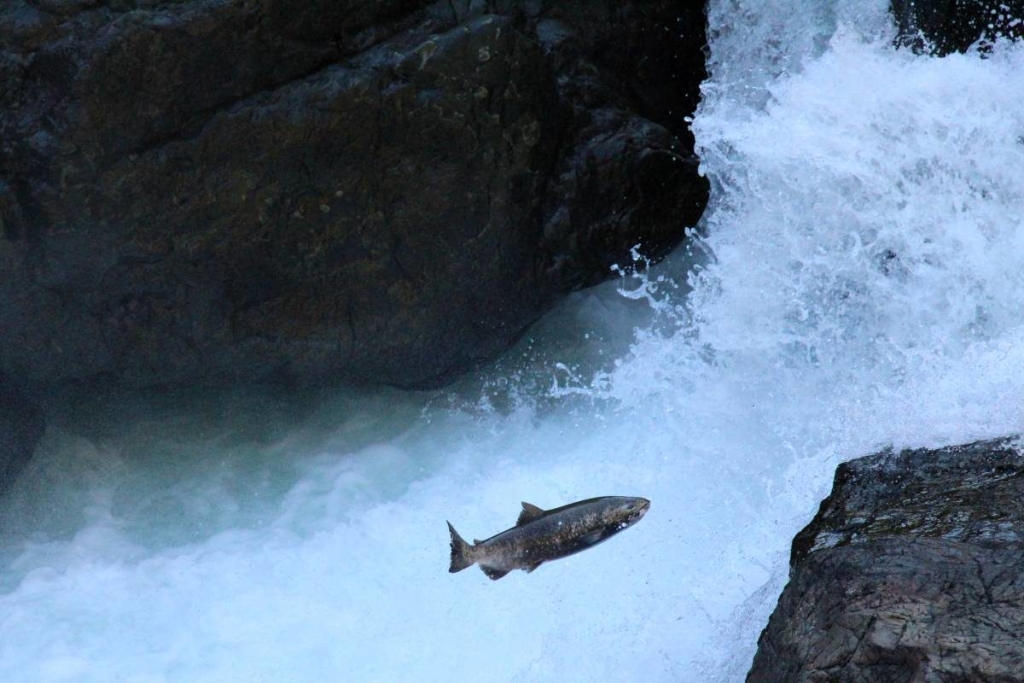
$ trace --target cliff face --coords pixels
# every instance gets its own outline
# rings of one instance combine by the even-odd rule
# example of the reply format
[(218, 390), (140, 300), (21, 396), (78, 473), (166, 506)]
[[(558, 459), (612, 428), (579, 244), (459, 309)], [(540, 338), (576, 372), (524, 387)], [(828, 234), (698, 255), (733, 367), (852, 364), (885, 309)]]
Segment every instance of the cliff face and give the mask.
[(44, 430), (45, 422), (42, 411), (13, 386), (11, 382), (0, 373), (0, 495), (7, 489), (30, 459)]
[(698, 172), (684, 118), (695, 107), (703, 73), (704, 18), (701, 3), (649, 2), (286, 2), (282, 0), (9, 0), (0, 14), (0, 370), (35, 384), (102, 378), (133, 386), (267, 380), (307, 384), (339, 381), (421, 385), (440, 381), (503, 349), (564, 292), (599, 281), (638, 244), (655, 257), (672, 248), (701, 214), (709, 188)]
[(898, 42), (921, 52), (943, 55), (953, 52), (963, 52), (978, 42), (984, 50), (986, 45), (999, 38), (1019, 39), (1024, 33), (1024, 0), (891, 0), (891, 10), (900, 34)]
[(880, 454), (848, 462), (837, 469), (833, 490), (810, 525), (793, 540), (790, 580), (761, 638), (747, 681), (771, 683), (826, 681), (837, 683), (880, 683), (914, 681), (1020, 681), (1024, 665), (1024, 459), (1008, 439), (940, 449)]

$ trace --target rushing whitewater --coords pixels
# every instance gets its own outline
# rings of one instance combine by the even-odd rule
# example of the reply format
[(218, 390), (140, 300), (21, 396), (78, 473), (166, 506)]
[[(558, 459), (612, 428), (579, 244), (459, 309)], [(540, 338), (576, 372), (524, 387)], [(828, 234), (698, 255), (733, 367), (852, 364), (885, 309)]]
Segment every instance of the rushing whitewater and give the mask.
[[(1024, 47), (999, 44), (987, 60), (974, 53), (934, 59), (894, 50), (886, 1), (720, 0), (711, 4), (711, 77), (693, 127), (713, 193), (712, 205), (690, 247), (650, 271), (574, 297), (491, 369), (447, 392), (413, 395), (386, 391), (295, 397), (233, 395), (154, 398), (145, 405), (79, 403), (46, 437), (38, 457), (8, 497), (0, 524), (0, 680), (7, 682), (441, 681), (466, 676), (489, 681), (741, 681), (786, 575), (790, 538), (810, 519), (839, 462), (887, 446), (932, 446), (1021, 432), (1024, 413)], [(474, 528), (503, 528), (521, 499), (547, 508), (622, 490), (656, 501), (642, 526), (602, 548), (499, 581), (448, 574), (448, 516), (471, 521)]]

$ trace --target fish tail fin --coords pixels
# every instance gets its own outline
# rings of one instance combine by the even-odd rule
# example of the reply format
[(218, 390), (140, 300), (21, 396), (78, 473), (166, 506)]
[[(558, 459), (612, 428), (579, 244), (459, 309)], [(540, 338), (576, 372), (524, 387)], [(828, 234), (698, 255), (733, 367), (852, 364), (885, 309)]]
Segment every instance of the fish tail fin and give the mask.
[(454, 573), (462, 570), (474, 564), (476, 561), (469, 558), (471, 546), (462, 539), (449, 521), (448, 526), (451, 536), (451, 556), (449, 572)]

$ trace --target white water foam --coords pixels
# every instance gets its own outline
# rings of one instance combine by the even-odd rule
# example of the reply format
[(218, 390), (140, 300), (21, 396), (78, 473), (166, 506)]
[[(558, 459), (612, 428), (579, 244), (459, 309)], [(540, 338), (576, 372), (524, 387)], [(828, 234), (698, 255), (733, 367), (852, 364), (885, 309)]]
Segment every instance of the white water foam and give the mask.
[[(712, 3), (712, 78), (694, 127), (715, 196), (694, 256), (679, 253), (644, 277), (578, 295), (480, 380), (441, 394), (345, 393), (305, 399), (241, 396), (169, 400), (129, 411), (118, 405), (80, 414), (47, 435), (41, 452), (5, 503), (0, 540), (0, 680), (7, 682), (443, 681), (454, 677), (493, 681), (741, 681), (785, 577), (789, 542), (826, 494), (836, 463), (887, 446), (931, 446), (1020, 432), (1024, 423), (1024, 182), (1024, 48), (999, 45), (989, 60), (973, 55), (931, 59), (892, 50), (886, 3), (726, 0)], [(593, 550), (491, 583), (476, 568), (449, 576), (446, 518), (467, 538), (487, 536), (513, 524), (521, 499), (546, 507), (607, 494), (647, 496), (653, 507), (640, 524)]]

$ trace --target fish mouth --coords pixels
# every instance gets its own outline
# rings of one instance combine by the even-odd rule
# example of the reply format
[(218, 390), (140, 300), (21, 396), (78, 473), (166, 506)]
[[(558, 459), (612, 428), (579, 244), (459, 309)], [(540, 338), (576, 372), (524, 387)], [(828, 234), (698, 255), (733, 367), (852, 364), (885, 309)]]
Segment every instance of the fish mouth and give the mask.
[(643, 498), (638, 498), (635, 503), (631, 506), (627, 522), (627, 524), (631, 525), (642, 519), (650, 507), (650, 501)]

